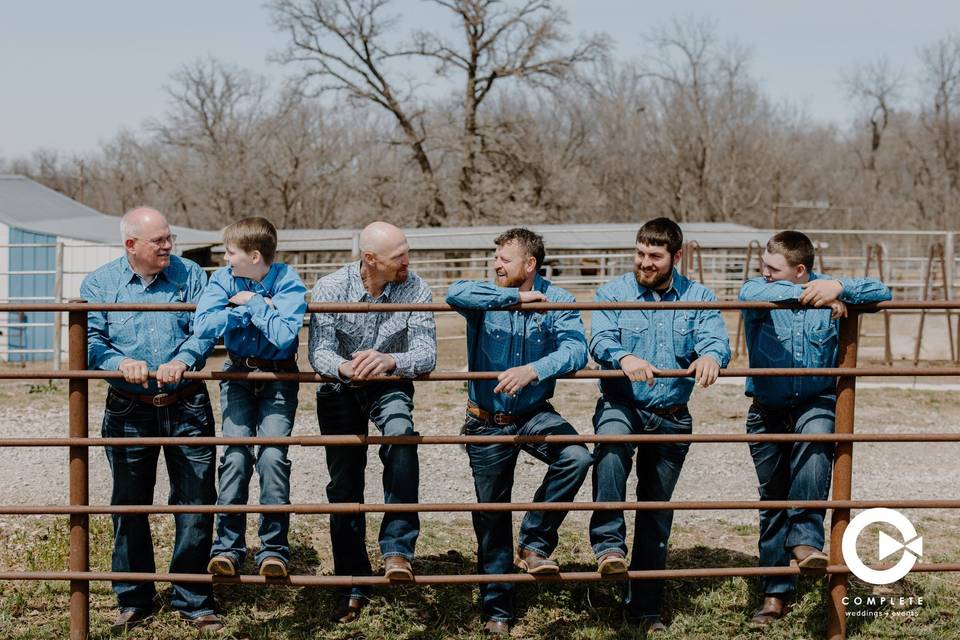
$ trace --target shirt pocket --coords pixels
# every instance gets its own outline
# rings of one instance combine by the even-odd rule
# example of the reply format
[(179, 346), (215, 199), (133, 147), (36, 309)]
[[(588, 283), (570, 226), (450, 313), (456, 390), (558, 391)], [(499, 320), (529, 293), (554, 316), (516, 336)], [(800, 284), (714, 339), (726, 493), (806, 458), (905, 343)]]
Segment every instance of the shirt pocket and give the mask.
[(137, 343), (137, 331), (135, 326), (134, 313), (130, 312), (108, 312), (107, 317), (107, 330), (109, 338), (111, 342), (119, 345), (133, 345)]
[(620, 334), (621, 344), (624, 350), (633, 353), (637, 353), (643, 350), (645, 344), (648, 338), (650, 325), (648, 318), (641, 312), (638, 311), (633, 313), (621, 313), (618, 323)]
[(498, 311), (486, 313), (483, 322), (481, 340), (481, 350), (488, 360), (493, 363), (506, 363), (512, 340), (512, 328), (510, 316), (512, 312)]
[(775, 368), (780, 367), (792, 367), (794, 362), (791, 352), (791, 336), (788, 330), (779, 332), (772, 320), (761, 324), (758, 333), (755, 347), (760, 358), (759, 366)]
[(675, 312), (674, 325), (673, 327), (675, 355), (678, 360), (691, 362), (696, 358), (695, 348), (696, 342), (695, 338), (696, 316), (694, 311), (683, 310)]
[(836, 365), (838, 341), (838, 331), (832, 326), (824, 329), (812, 330), (808, 332), (808, 341), (809, 355), (807, 359), (806, 366), (817, 368), (824, 367), (833, 367)]

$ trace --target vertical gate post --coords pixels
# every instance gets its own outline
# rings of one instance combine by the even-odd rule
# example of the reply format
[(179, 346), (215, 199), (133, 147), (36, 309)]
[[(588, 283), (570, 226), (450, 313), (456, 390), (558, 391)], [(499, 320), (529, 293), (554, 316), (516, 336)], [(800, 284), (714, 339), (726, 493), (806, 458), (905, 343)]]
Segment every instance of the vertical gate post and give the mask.
[[(827, 637), (831, 640), (843, 640), (846, 636), (846, 607), (842, 601), (847, 596), (848, 578), (845, 573), (829, 574), (829, 596), (827, 618)], [(852, 491), (852, 462), (853, 442), (836, 443), (833, 471), (833, 500), (850, 500)], [(835, 433), (846, 434), (854, 432), (855, 386), (856, 378), (852, 376), (839, 376), (837, 386)], [(856, 368), (858, 342), (859, 312), (851, 311), (848, 317), (840, 320), (838, 368)], [(845, 564), (842, 555), (842, 538), (850, 519), (850, 509), (833, 509), (831, 517), (830, 548), (830, 565)]]
[[(89, 505), (89, 481), (88, 448), (84, 446), (69, 446), (69, 505)], [(87, 640), (89, 632), (89, 581), (70, 580), (70, 640)], [(71, 514), (70, 521), (69, 571), (89, 571), (89, 514)], [(88, 437), (88, 381), (84, 379), (69, 379), (69, 437)], [(70, 310), (68, 317), (69, 370), (85, 370), (87, 366), (87, 312)]]

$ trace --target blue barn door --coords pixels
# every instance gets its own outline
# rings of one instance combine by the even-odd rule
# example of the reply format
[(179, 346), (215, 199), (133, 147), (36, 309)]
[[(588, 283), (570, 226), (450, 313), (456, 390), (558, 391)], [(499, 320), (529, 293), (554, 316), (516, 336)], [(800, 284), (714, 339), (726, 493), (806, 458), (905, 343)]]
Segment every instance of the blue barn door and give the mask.
[[(12, 302), (54, 302), (55, 264), (55, 246), (44, 247), (10, 247), (9, 252), (9, 296)], [(53, 349), (53, 326), (37, 327), (9, 327), (8, 345), (10, 362), (21, 362), (52, 359), (52, 353), (19, 352), (15, 349)], [(25, 244), (44, 244), (55, 245), (57, 237), (25, 231), (10, 227), (9, 240), (10, 245)], [(30, 323), (53, 323), (53, 313), (46, 312), (9, 313), (9, 324)], [(49, 271), (50, 274), (16, 273), (21, 272)]]

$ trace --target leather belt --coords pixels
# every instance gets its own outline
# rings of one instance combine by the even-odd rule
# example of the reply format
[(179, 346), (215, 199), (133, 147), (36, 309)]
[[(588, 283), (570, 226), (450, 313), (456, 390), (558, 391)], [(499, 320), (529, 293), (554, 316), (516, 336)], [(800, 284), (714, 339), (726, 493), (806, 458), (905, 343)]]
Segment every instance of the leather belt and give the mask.
[(490, 412), (481, 408), (469, 400), (466, 409), (467, 413), (485, 422), (500, 425), (507, 425), (514, 424), (517, 418), (513, 414), (502, 412)]
[(229, 353), (228, 356), (231, 362), (236, 365), (252, 369), (258, 369), (266, 371), (284, 371), (297, 370), (298, 366), (295, 358), (290, 358), (282, 360), (274, 360), (262, 359), (251, 357), (244, 357)]
[(133, 393), (128, 391), (119, 389), (115, 387), (110, 387), (112, 391), (123, 397), (156, 407), (163, 407), (171, 405), (180, 400), (185, 396), (194, 395), (205, 388), (203, 381), (195, 381), (175, 391), (168, 393), (159, 393), (154, 395)]
[(683, 410), (687, 410), (688, 404), (679, 404), (668, 407), (648, 407), (645, 409), (659, 416), (666, 416), (673, 415)]

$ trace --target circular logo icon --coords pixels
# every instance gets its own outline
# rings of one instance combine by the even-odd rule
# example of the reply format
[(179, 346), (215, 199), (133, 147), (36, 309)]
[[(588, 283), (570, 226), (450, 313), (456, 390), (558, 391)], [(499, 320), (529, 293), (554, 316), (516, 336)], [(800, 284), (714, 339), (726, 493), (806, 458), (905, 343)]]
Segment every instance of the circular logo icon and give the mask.
[[(918, 535), (912, 523), (900, 512), (887, 508), (872, 508), (858, 514), (849, 524), (844, 533), (842, 541), (842, 554), (847, 566), (855, 576), (866, 582), (877, 585), (889, 584), (901, 579), (912, 569), (917, 560), (922, 554), (922, 537)], [(856, 547), (858, 538), (865, 528), (875, 523), (886, 523), (896, 528), (902, 538), (902, 542), (881, 531), (878, 537), (879, 559), (881, 561), (898, 552), (902, 552), (900, 559), (894, 566), (881, 570), (869, 568), (858, 556)]]

